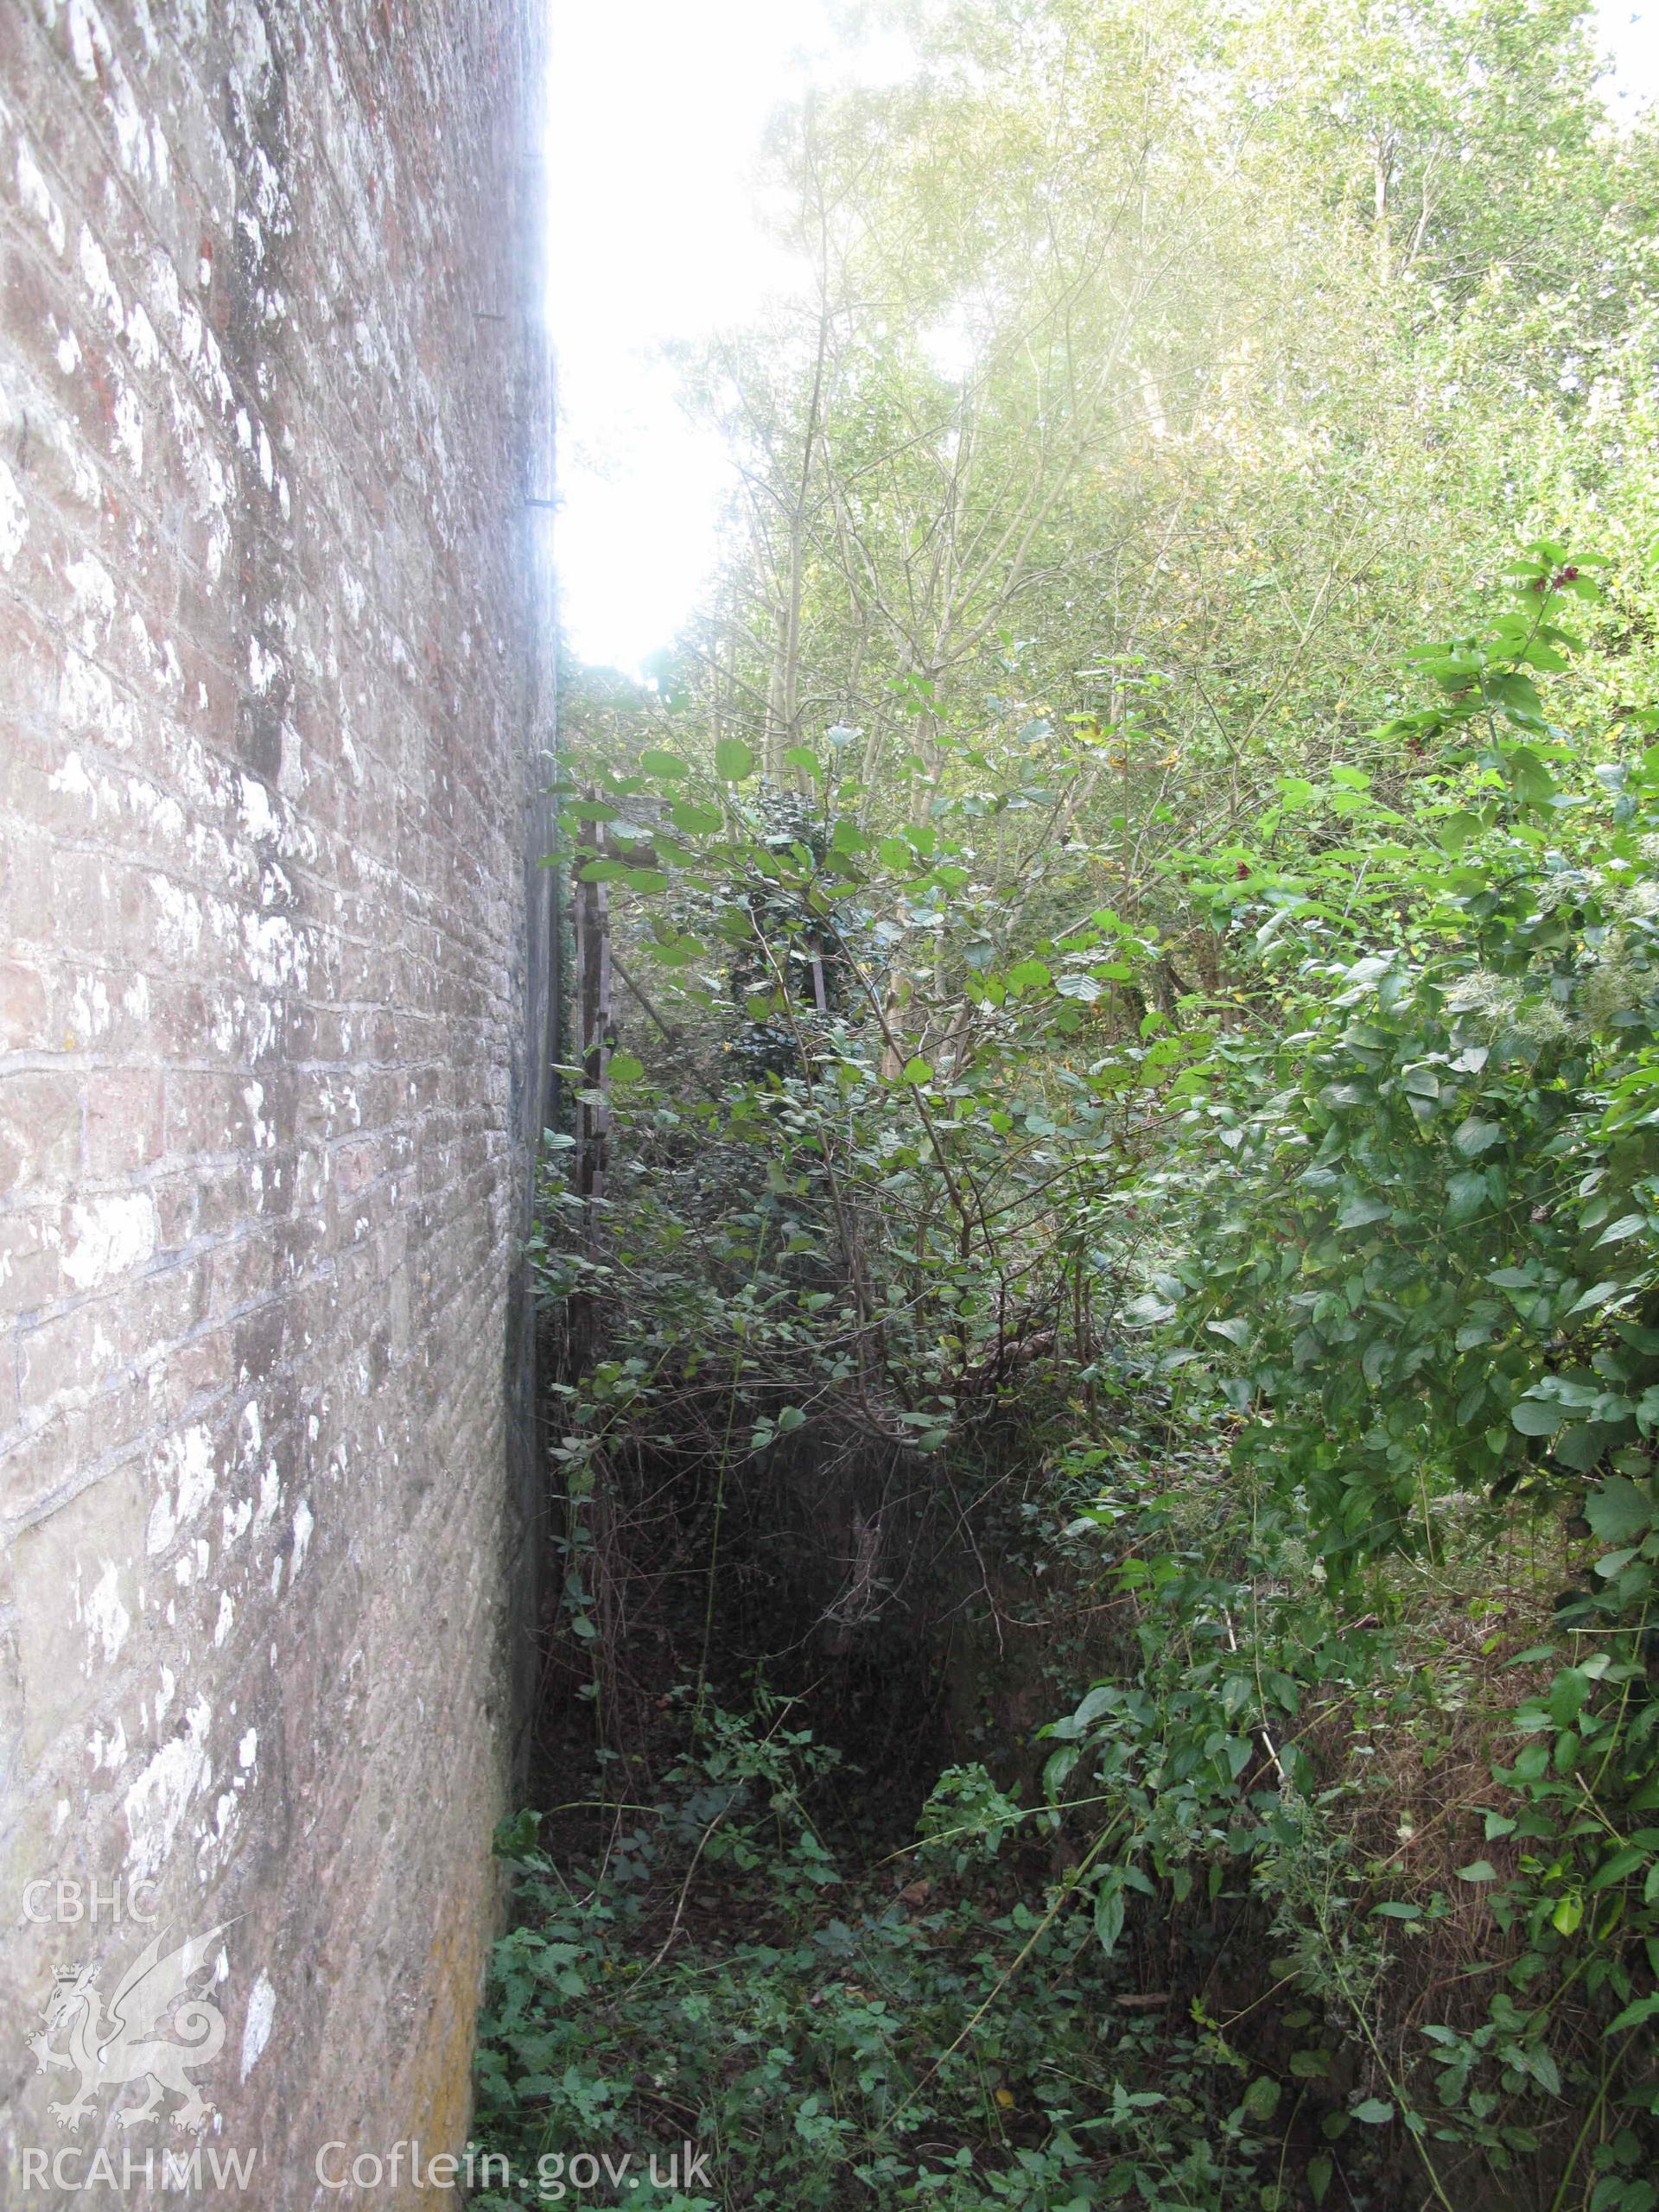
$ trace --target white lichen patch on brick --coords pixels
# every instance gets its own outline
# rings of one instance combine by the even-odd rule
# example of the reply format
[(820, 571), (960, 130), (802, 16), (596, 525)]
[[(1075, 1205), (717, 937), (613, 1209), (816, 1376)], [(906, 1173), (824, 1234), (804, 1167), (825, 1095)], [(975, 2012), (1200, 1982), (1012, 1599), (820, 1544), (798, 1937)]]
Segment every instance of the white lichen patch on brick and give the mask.
[(113, 410), (114, 442), (130, 464), (135, 474), (142, 474), (143, 464), (143, 420), (142, 408), (136, 393), (129, 387), (123, 387), (117, 394)]
[(135, 302), (129, 311), (126, 326), (126, 340), (133, 362), (139, 371), (146, 372), (155, 368), (162, 359), (160, 343), (149, 317), (142, 303)]
[(262, 1969), (249, 1996), (241, 2045), (239, 2075), (245, 2083), (269, 2044), (274, 2023), (276, 2006), (276, 1990), (269, 1977)]
[(107, 1666), (113, 1665), (131, 1628), (131, 1618), (120, 1596), (121, 1574), (116, 1563), (109, 1561), (93, 1588), (79, 1602), (79, 1618), (88, 1631), (89, 1649)]
[(108, 1196), (76, 1204), (70, 1209), (61, 1255), (62, 1271), (77, 1290), (91, 1290), (131, 1272), (149, 1258), (155, 1247), (156, 1224), (154, 1201), (144, 1192)]
[(118, 1718), (107, 1735), (101, 1727), (94, 1729), (86, 1746), (86, 1757), (93, 1771), (105, 1770), (118, 1774), (127, 1761), (129, 1746), (124, 1725)]
[(83, 223), (79, 234), (77, 248), (78, 266), (87, 296), (113, 331), (119, 332), (124, 325), (125, 309), (122, 296), (113, 279), (104, 248), (89, 226)]
[(84, 80), (95, 84), (115, 62), (114, 49), (103, 18), (91, 0), (69, 0), (68, 23), (70, 47), (76, 70)]
[(194, 1798), (211, 1783), (211, 1771), (207, 1744), (213, 1709), (205, 1697), (197, 1696), (186, 1710), (184, 1728), (156, 1751), (124, 1796), (123, 1802), (129, 1841), (125, 1864), (136, 1875), (145, 1879), (159, 1873), (171, 1853), (177, 1832)]
[(10, 570), (26, 541), (29, 531), (28, 516), (22, 495), (9, 467), (0, 460), (0, 567)]
[[(65, 412), (45, 402), (30, 419), (31, 435), (39, 438), (41, 448), (50, 455), (51, 468), (62, 479), (62, 493), (72, 505), (76, 505), (92, 513), (103, 507), (102, 481), (96, 464), (80, 441), (73, 421)], [(77, 367), (80, 365), (81, 350), (77, 338), (73, 346)], [(60, 366), (64, 348), (60, 345), (57, 353)]]
[(105, 747), (126, 752), (136, 745), (138, 732), (137, 715), (131, 702), (118, 693), (110, 677), (91, 657), (73, 648), (65, 652), (59, 671), (56, 703), (59, 726), (67, 734), (80, 734), (99, 740)]
[(256, 696), (268, 693), (282, 671), (283, 664), (279, 657), (267, 651), (257, 638), (251, 638), (249, 641), (248, 681)]
[(94, 654), (107, 638), (116, 613), (117, 596), (115, 581), (101, 560), (89, 551), (67, 563), (64, 575), (72, 592), (79, 624), (79, 642), (86, 654)]
[(49, 790), (67, 795), (92, 797), (95, 802), (92, 810), (96, 814), (97, 787), (89, 774), (79, 751), (72, 747), (60, 766), (48, 779)]
[(289, 1572), (290, 1587), (302, 1568), (315, 1524), (315, 1518), (307, 1501), (302, 1497), (296, 1509), (292, 1521), (293, 1546)]
[(154, 1558), (166, 1552), (181, 1530), (189, 1527), (210, 1502), (216, 1486), (218, 1469), (211, 1432), (198, 1423), (166, 1440), (156, 1455), (152, 1472), (159, 1491), (151, 1507), (146, 1530), (146, 1552)]
[(61, 258), (67, 251), (67, 234), (65, 218), (29, 144), (20, 140), (15, 168), (19, 197), (23, 208), (41, 224), (55, 254)]
[(281, 1503), (281, 1485), (279, 1473), (275, 1462), (270, 1460), (261, 1472), (258, 1501), (252, 1524), (253, 1535), (256, 1542), (262, 1539), (274, 1525)]
[[(102, 14), (91, 0), (70, 0), (68, 23), (71, 50), (78, 73), (87, 82), (101, 87), (104, 109), (115, 137), (119, 163), (130, 175), (164, 186), (169, 181), (171, 162), (159, 118), (144, 117)], [(148, 23), (146, 9), (138, 10), (150, 53), (156, 50), (155, 33)]]

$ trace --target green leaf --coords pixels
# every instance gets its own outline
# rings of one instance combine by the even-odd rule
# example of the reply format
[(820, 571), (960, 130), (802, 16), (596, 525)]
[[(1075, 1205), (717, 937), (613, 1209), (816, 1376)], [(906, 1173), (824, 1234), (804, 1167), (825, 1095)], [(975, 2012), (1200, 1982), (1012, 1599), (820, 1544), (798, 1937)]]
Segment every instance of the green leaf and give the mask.
[(1589, 1885), (1591, 1891), (1597, 1891), (1611, 1886), (1647, 1862), (1649, 1854), (1639, 1847), (1629, 1846), (1614, 1852), (1597, 1871)]
[(741, 782), (753, 772), (755, 756), (750, 747), (737, 739), (723, 738), (717, 741), (715, 747), (715, 769), (721, 778), (728, 782)]
[(1596, 1241), (1598, 1245), (1626, 1241), (1646, 1230), (1647, 1217), (1641, 1213), (1630, 1213), (1621, 1217), (1604, 1230)]
[(1637, 1554), (1637, 1548), (1627, 1547), (1604, 1555), (1594, 1562), (1594, 1571), (1599, 1578), (1608, 1580), (1615, 1580)]
[(931, 1065), (926, 1059), (920, 1057), (912, 1057), (906, 1064), (903, 1070), (903, 1079), (911, 1084), (920, 1085), (931, 1081), (934, 1072)]
[(667, 966), (677, 968), (689, 965), (706, 957), (706, 949), (696, 937), (683, 935), (667, 941), (646, 940), (645, 950), (655, 958)]
[(675, 781), (688, 777), (692, 773), (690, 764), (674, 754), (658, 748), (646, 748), (640, 757), (641, 766), (649, 774)]
[(509, 1858), (524, 1856), (535, 1849), (538, 1827), (543, 1815), (525, 1808), (511, 1818), (505, 1818), (497, 1824), (493, 1834), (492, 1848), (496, 1855)]
[(612, 1056), (608, 1065), (608, 1074), (613, 1084), (625, 1085), (639, 1081), (645, 1074), (644, 1065), (638, 1058), (626, 1052), (617, 1052)]
[[(1536, 754), (1525, 746), (1511, 749), (1508, 760), (1512, 785), (1518, 797), (1529, 804), (1548, 805), (1555, 794), (1555, 785), (1548, 770)], [(1516, 674), (1497, 679), (1489, 685), (1489, 690), (1514, 719), (1535, 722), (1541, 717), (1541, 706), (1537, 691), (1529, 678)]]
[(1375, 2126), (1385, 2125), (1393, 2119), (1395, 2108), (1392, 2102), (1371, 2097), (1353, 2107), (1351, 2114), (1351, 2118), (1365, 2125)]
[(1550, 1719), (1557, 1728), (1567, 1728), (1573, 1725), (1588, 1698), (1591, 1684), (1589, 1677), (1577, 1668), (1561, 1669), (1554, 1678), (1548, 1700), (1548, 1710)]
[(1388, 1217), (1392, 1210), (1389, 1203), (1381, 1198), (1357, 1192), (1345, 1198), (1337, 1217), (1336, 1225), (1339, 1230), (1362, 1227)]
[(1009, 989), (1018, 993), (1046, 986), (1051, 981), (1051, 971), (1046, 963), (1038, 959), (1028, 959), (1020, 962), (1009, 970), (1006, 979)]
[(1281, 2086), (1269, 2076), (1258, 2076), (1250, 2083), (1242, 2101), (1243, 2109), (1250, 2120), (1258, 2125), (1264, 2125), (1272, 2120), (1281, 2098)]
[(708, 835), (718, 831), (721, 826), (722, 817), (715, 810), (687, 802), (675, 802), (669, 806), (670, 819), (675, 828), (688, 835)]
[(1551, 2095), (1559, 2096), (1561, 2089), (1560, 2072), (1552, 2053), (1541, 2044), (1534, 2044), (1524, 2052), (1522, 2062), (1525, 2070)]
[[(1466, 1221), (1484, 1208), (1488, 1200), (1488, 1185), (1484, 1171), (1470, 1168), (1455, 1172), (1447, 1179), (1446, 1218), (1454, 1224)], [(1488, 1332), (1483, 1330), (1475, 1340), (1482, 1341)]]
[(1497, 1872), (1490, 1861), (1481, 1859), (1457, 1870), (1457, 1878), (1472, 1884), (1484, 1884), (1497, 1880)]
[(1096, 1895), (1093, 1920), (1095, 1934), (1104, 1953), (1109, 1956), (1112, 1954), (1124, 1925), (1125, 1904), (1122, 1876), (1115, 1871), (1103, 1883)]
[(1456, 1150), (1465, 1158), (1477, 1157), (1503, 1141), (1503, 1130), (1498, 1123), (1471, 1116), (1465, 1119), (1452, 1134), (1452, 1142)]
[(1593, 1426), (1580, 1422), (1562, 1429), (1556, 1436), (1551, 1448), (1553, 1455), (1559, 1463), (1581, 1473), (1589, 1473), (1601, 1458), (1605, 1435)]
[(1557, 1402), (1523, 1397), (1511, 1409), (1510, 1417), (1513, 1427), (1522, 1434), (1538, 1436), (1551, 1434), (1567, 1420), (1567, 1409)]
[(1605, 1544), (1617, 1547), (1639, 1537), (1654, 1518), (1654, 1499), (1625, 1477), (1614, 1475), (1605, 1481), (1586, 1500), (1584, 1515), (1595, 1535)]

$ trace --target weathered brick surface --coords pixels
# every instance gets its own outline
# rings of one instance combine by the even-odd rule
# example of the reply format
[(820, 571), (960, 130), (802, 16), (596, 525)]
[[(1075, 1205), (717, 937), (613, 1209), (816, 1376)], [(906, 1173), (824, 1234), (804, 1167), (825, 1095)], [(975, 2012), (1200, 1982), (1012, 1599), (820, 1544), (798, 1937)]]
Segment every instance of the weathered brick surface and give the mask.
[(252, 2206), (403, 2202), (407, 2189), (318, 2190), (319, 2146), (452, 2148), (464, 2127), (471, 2018), (494, 1903), (487, 1832), (501, 1808), (513, 1697), (511, 1614), (531, 1541), (524, 1315), (514, 1262), (540, 1105), (549, 878), (539, 873), (541, 513), (545, 417), (536, 327), (537, 0), (0, 0), (0, 1503), (8, 1559), (0, 1589), (0, 2199), (8, 2204), (162, 2202), (144, 2183), (80, 2194), (30, 2179), (29, 2150), (144, 2154), (181, 2139), (165, 2120), (118, 2126), (143, 2090), (103, 2088), (73, 2135), (48, 2113), (76, 2083), (30, 2053), (56, 1967), (90, 1965), (106, 2005), (149, 1927), (29, 1919), (65, 1883), (146, 1878), (174, 1943), (217, 1927), (225, 2051), (199, 2078), (220, 2117), (207, 2141), (258, 2149)]

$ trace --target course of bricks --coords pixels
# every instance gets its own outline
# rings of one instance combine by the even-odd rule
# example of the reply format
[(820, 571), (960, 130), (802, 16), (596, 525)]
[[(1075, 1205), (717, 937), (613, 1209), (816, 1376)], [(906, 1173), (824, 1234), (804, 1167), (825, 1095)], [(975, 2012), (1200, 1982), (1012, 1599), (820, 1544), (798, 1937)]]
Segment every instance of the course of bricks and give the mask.
[[(48, 2113), (76, 2083), (30, 2051), (59, 1967), (91, 1967), (105, 2002), (149, 1936), (203, 1936), (226, 2044), (198, 2081), (218, 2116), (205, 2141), (258, 2146), (252, 2206), (403, 2202), (404, 2185), (318, 2192), (313, 2163), (323, 2142), (452, 2148), (465, 2132), (471, 2022), (496, 1900), (487, 1840), (507, 1791), (514, 1619), (535, 1548), (518, 1242), (543, 1098), (548, 945), (542, 549), (549, 444), (536, 289), (541, 35), (531, 0), (0, 0), (0, 1499), (8, 1566), (0, 1596), (0, 2202), (160, 2202), (142, 2158), (183, 2139), (167, 2118), (119, 2126), (143, 2089), (102, 2088), (73, 2134)], [(29, 2177), (30, 2147), (94, 2154), (138, 2159), (138, 2180), (103, 2197)]]

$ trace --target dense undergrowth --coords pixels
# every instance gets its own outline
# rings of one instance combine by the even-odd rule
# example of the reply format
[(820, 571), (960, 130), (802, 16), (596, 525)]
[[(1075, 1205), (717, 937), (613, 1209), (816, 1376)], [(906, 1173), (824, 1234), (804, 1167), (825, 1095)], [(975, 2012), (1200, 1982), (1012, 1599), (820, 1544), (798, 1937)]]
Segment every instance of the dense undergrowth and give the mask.
[[(702, 400), (740, 451), (752, 516), (710, 607), (649, 687), (590, 675), (572, 684), (562, 824), (577, 917), (566, 1125), (555, 1131), (535, 1255), (549, 1312), (559, 1543), (536, 1806), (501, 1832), (516, 1897), (482, 2028), (478, 2128), (518, 2177), (493, 2201), (1249, 2212), (1654, 2212), (1659, 2140), (1659, 562), (1651, 476), (1650, 140), (1599, 137), (1573, 6), (1179, 9), (1163, 17), (1026, 0), (937, 10), (931, 79), (798, 118), (784, 160), (817, 289), (803, 321), (702, 364)], [(976, 367), (947, 376), (920, 339), (960, 308)], [(1564, 518), (1601, 536), (1605, 558), (1533, 534)]]
[[(599, 1721), (588, 1801), (503, 1840), (524, 1872), (524, 1921), (502, 1947), (481, 2078), (484, 2127), (556, 2190), (571, 2158), (622, 2155), (679, 2130), (710, 2160), (703, 2203), (1154, 2204), (1651, 2205), (1659, 1821), (1649, 1617), (1658, 1548), (1649, 1438), (1659, 1414), (1648, 1095), (1656, 1077), (1649, 849), (1659, 830), (1659, 753), (1582, 757), (1542, 717), (1528, 671), (1567, 648), (1554, 614), (1571, 563), (1547, 546), (1518, 566), (1519, 613), (1430, 662), (1441, 698), (1419, 718), (1446, 762), (1405, 814), (1337, 778), (1346, 841), (1207, 895), (1211, 925), (1253, 940), (1281, 1027), (1166, 1027), (1148, 1008), (1077, 1082), (1014, 1095), (1029, 1150), (964, 1065), (953, 1084), (913, 1057), (883, 1082), (887, 1023), (750, 1003), (750, 1021), (816, 1022), (804, 1073), (771, 1069), (690, 1108), (624, 1070), (632, 1142), (597, 1257), (550, 1190), (549, 1288), (600, 1306), (614, 1357), (562, 1385), (568, 1649), (592, 1662), (569, 1699)], [(1128, 933), (1103, 915), (1027, 959), (1020, 1003), (1065, 1007), (1068, 976), (1116, 982)], [(766, 899), (785, 957), (838, 851), (831, 836)], [(1010, 1247), (988, 1230), (1039, 1190), (1046, 1219), (1014, 1306)], [(858, 1711), (885, 1674), (913, 1710), (859, 1738)], [(1361, 833), (1371, 881), (1334, 905)], [(998, 1015), (1014, 994), (993, 969), (976, 987)]]

